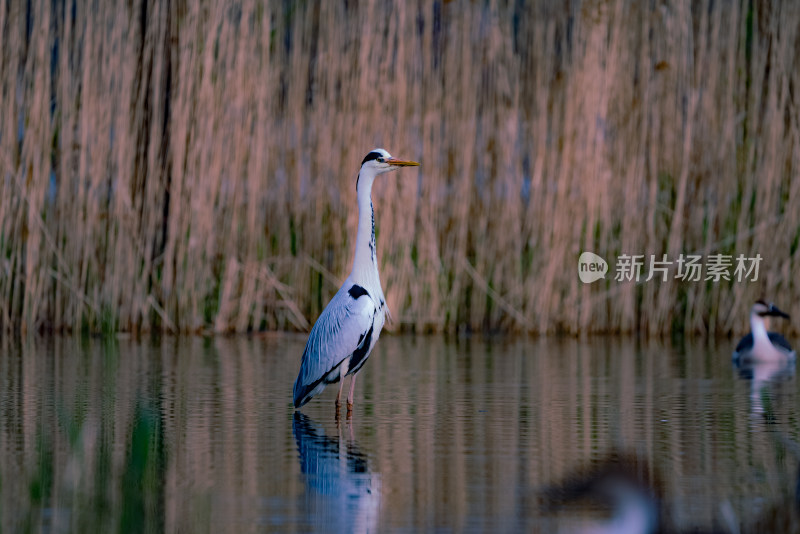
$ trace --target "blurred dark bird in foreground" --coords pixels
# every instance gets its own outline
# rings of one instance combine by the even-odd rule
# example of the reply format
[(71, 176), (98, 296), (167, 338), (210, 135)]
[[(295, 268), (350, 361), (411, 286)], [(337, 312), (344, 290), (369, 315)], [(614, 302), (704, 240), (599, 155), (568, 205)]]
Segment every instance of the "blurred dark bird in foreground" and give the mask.
[(539, 497), (543, 515), (557, 517), (558, 532), (578, 534), (601, 534), (712, 533), (738, 534), (751, 533), (800, 533), (800, 466), (797, 473), (795, 493), (767, 506), (753, 521), (742, 524), (727, 501), (721, 502), (716, 511), (714, 524), (710, 530), (695, 528), (676, 528), (673, 523), (662, 477), (647, 461), (634, 453), (614, 451), (599, 460), (574, 471), (560, 482), (543, 490)]

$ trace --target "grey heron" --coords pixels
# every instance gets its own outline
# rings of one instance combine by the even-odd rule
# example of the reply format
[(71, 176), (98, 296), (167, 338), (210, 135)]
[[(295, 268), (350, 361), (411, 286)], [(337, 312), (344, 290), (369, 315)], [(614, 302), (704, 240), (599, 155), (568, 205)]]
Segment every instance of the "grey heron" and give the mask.
[(352, 270), (342, 286), (327, 305), (312, 328), (302, 356), (301, 366), (293, 390), (294, 408), (301, 407), (331, 383), (340, 382), (336, 400), (336, 413), (339, 414), (340, 400), (345, 377), (352, 374), (347, 402), (348, 413), (352, 411), (356, 374), (363, 366), (375, 345), (384, 324), (387, 308), (379, 277), (374, 224), (374, 212), (371, 197), (372, 184), (377, 176), (407, 166), (419, 166), (418, 162), (396, 159), (383, 149), (378, 148), (369, 152), (362, 162), (356, 185), (358, 209), (359, 214), (354, 257)]
[(732, 357), (735, 362), (751, 361), (760, 362), (776, 362), (794, 360), (796, 354), (786, 339), (777, 332), (768, 332), (764, 319), (771, 316), (789, 319), (789, 315), (779, 309), (774, 304), (759, 300), (751, 307), (750, 320), (751, 332), (742, 338), (736, 347)]

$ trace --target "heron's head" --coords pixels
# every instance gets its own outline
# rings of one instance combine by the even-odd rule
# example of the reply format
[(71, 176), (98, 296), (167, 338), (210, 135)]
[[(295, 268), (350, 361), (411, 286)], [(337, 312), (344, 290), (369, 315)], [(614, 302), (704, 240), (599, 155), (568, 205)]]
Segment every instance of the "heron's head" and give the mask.
[(751, 314), (761, 317), (780, 317), (789, 320), (790, 316), (781, 310), (777, 308), (774, 304), (766, 302), (763, 300), (758, 300), (753, 306), (751, 310)]
[(396, 170), (402, 167), (413, 166), (419, 166), (419, 163), (413, 161), (403, 160), (395, 158), (387, 151), (381, 148), (377, 148), (370, 151), (363, 160), (359, 174), (358, 180), (365, 179), (371, 181), (378, 175)]

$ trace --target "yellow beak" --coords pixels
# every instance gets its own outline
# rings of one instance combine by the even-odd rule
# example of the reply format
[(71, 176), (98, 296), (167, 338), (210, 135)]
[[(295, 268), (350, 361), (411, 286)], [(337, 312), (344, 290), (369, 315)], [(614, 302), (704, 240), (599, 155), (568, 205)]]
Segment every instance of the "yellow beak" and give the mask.
[(389, 158), (385, 162), (393, 166), (400, 166), (398, 167), (407, 166), (417, 166), (421, 165), (417, 162), (405, 160), (402, 160), (394, 158)]

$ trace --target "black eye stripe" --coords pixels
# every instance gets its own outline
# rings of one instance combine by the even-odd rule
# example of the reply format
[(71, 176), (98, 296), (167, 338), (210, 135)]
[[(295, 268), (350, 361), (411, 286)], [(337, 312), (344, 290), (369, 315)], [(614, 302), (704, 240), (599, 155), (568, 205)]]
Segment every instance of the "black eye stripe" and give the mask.
[(362, 162), (362, 165), (367, 162), (373, 160), (378, 160), (383, 158), (384, 157), (382, 153), (376, 151), (372, 151), (367, 154)]

